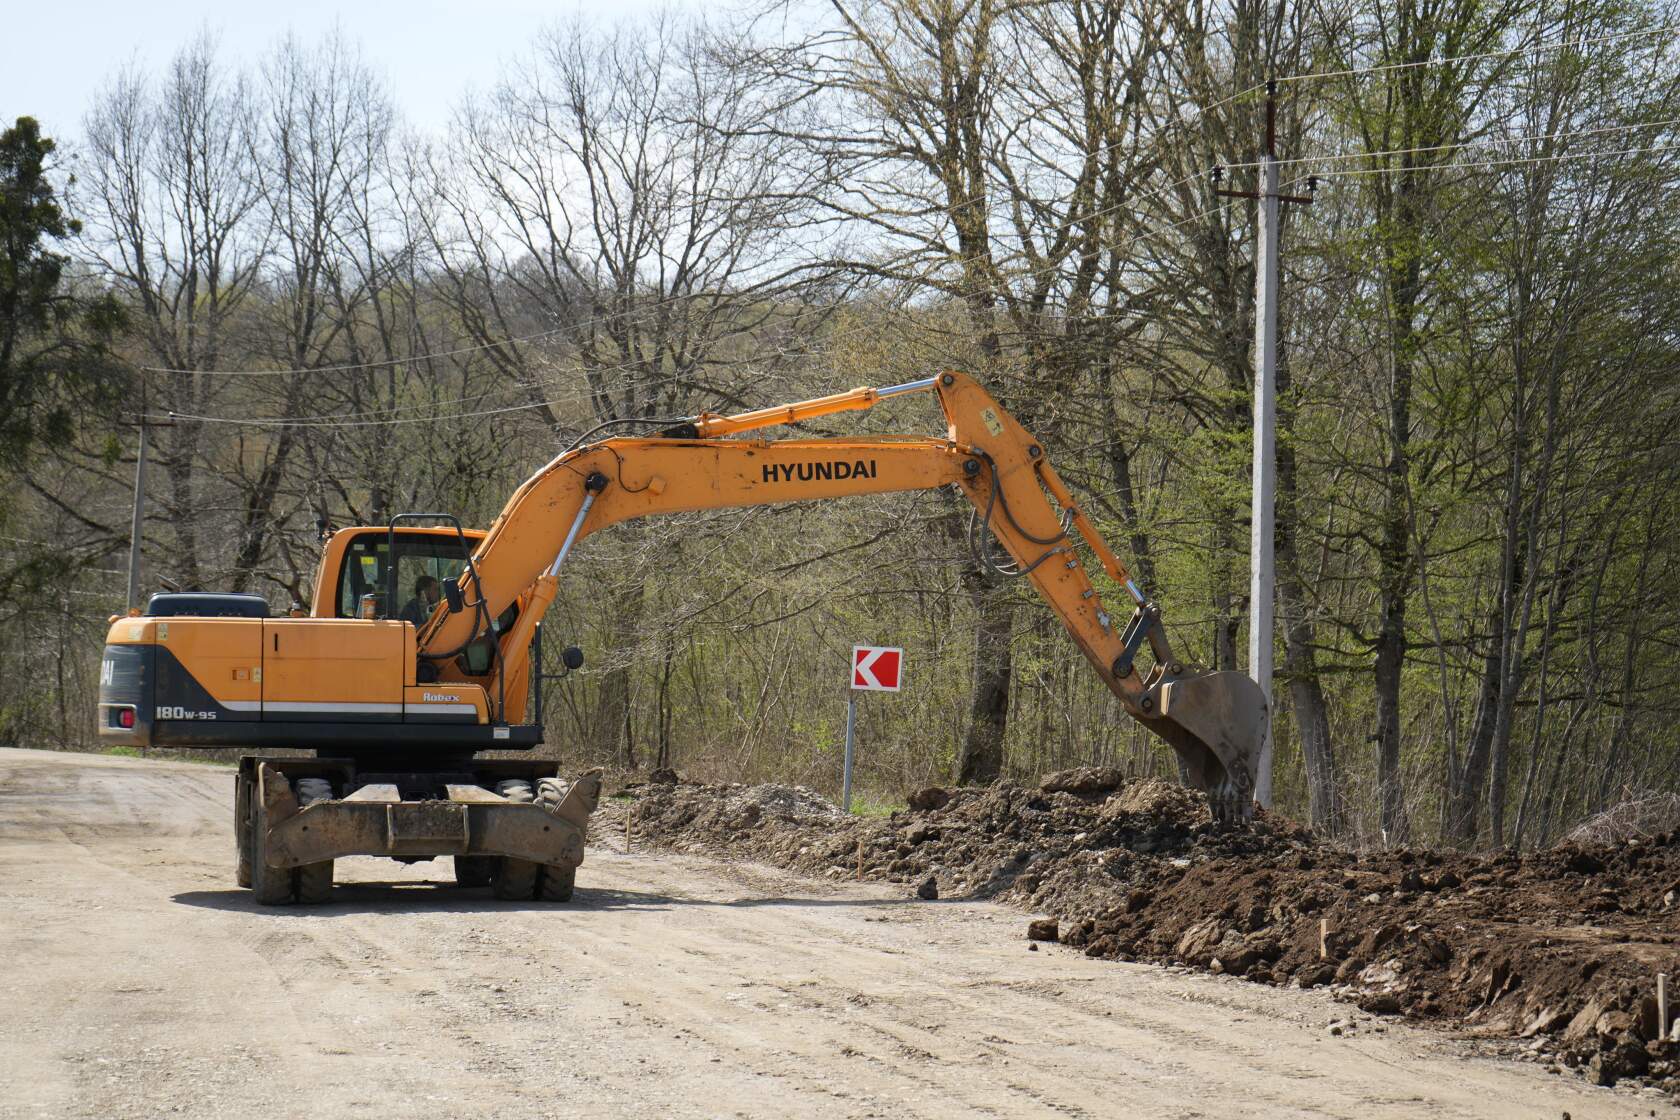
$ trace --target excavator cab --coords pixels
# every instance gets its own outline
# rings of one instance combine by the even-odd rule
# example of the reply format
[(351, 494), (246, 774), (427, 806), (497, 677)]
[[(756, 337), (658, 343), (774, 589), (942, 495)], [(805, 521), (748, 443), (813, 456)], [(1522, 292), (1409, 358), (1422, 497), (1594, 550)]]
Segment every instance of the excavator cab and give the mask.
[(338, 531), (329, 539), (317, 570), (312, 617), (387, 618), (399, 615), (420, 576), (429, 575), (439, 580), (458, 578), (465, 569), (470, 550), (483, 536), (482, 531), (437, 527), (358, 526)]

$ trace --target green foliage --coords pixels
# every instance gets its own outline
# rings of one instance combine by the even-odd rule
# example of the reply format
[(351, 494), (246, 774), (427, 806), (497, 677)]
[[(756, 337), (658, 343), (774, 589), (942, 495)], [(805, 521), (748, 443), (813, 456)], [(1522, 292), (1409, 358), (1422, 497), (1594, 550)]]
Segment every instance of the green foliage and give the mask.
[(901, 800), (886, 799), (881, 801), (854, 794), (851, 807), (851, 815), (866, 818), (884, 818), (907, 808), (907, 803)]
[(55, 148), (32, 117), (21, 117), (0, 135), (0, 465), (19, 465), (36, 442), (65, 446), (77, 435), (76, 420), (84, 408), (110, 407), (115, 401), (119, 378), (105, 346), (123, 321), (119, 303), (108, 293), (84, 297), (67, 290), (66, 268), (70, 257), (54, 248), (80, 233), (80, 223), (65, 216), (48, 175), (48, 160)]

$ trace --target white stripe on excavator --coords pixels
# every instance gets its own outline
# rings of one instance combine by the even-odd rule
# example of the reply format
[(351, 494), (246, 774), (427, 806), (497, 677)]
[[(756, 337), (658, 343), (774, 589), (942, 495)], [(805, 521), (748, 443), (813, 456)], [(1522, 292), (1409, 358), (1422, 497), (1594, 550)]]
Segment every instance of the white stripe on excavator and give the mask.
[(290, 713), (380, 714), (385, 713), (400, 713), (403, 709), (402, 704), (380, 703), (321, 703), (238, 701), (224, 701), (221, 705), (233, 711), (256, 711)]
[[(401, 713), (404, 709), (402, 704), (379, 703), (318, 703), (235, 701), (220, 701), (221, 706), (231, 711), (245, 712), (308, 713), (365, 714)], [(422, 703), (408, 706), (416, 714), (477, 714), (477, 707), (470, 703)]]

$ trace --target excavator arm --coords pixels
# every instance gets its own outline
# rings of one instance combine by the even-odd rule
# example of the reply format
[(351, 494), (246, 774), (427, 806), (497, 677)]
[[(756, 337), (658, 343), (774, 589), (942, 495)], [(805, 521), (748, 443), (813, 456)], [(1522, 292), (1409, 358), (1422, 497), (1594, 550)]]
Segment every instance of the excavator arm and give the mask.
[[(651, 437), (609, 438), (568, 451), (542, 468), (511, 497), (463, 573), (419, 635), (418, 650), (442, 680), (464, 680), (454, 658), (522, 595), (526, 606), (513, 626), (497, 636), (501, 681), (523, 674), (532, 631), (557, 593), (557, 576), (568, 554), (582, 538), (618, 522), (659, 514), (956, 486), (975, 507), (977, 519), (1010, 556), (998, 569), (1027, 579), (1059, 617), (1072, 639), (1131, 716), (1175, 749), (1186, 782), (1209, 793), (1216, 815), (1229, 820), (1249, 816), (1255, 770), (1266, 723), (1264, 694), (1246, 675), (1206, 671), (1178, 660), (1161, 624), (1159, 610), (1132, 579), (1053, 469), (1041, 445), (970, 377), (954, 371), (892, 388), (866, 389), (730, 416), (703, 414)], [(884, 399), (920, 392), (934, 392), (948, 421), (945, 438), (900, 436), (770, 440), (754, 433), (845, 411), (870, 408)], [(1122, 625), (1099, 595), (1075, 549), (1075, 534), (1129, 598), (1129, 619)], [(1147, 643), (1153, 664), (1143, 673), (1135, 657)]]

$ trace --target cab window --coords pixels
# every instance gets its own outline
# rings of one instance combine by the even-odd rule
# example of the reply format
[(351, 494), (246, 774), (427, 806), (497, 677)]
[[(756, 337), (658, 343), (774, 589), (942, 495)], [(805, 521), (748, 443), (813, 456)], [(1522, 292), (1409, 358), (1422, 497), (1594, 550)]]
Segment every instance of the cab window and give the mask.
[(345, 552), (336, 605), (337, 616), (341, 618), (394, 618), (415, 594), (415, 589), (422, 576), (429, 576), (438, 581), (458, 577), (465, 567), (465, 557), (460, 540), (452, 535), (397, 533), (397, 603), (388, 603), (389, 539), (385, 532), (362, 534), (350, 543)]

